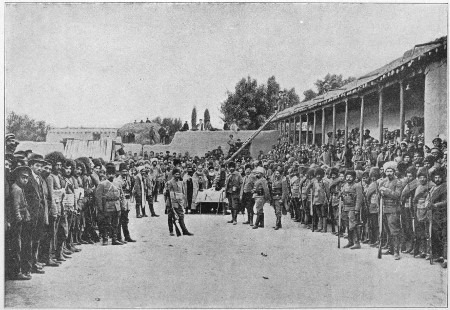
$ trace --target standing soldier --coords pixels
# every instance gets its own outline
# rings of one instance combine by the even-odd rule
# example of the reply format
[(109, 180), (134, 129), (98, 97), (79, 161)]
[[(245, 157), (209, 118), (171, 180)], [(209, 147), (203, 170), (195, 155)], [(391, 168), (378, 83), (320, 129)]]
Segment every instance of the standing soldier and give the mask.
[(374, 247), (377, 243), (379, 224), (378, 216), (379, 210), (379, 203), (380, 199), (379, 194), (379, 188), (380, 170), (376, 167), (371, 167), (369, 174), (370, 183), (368, 187), (366, 192), (366, 196), (368, 204), (368, 230), (369, 244)]
[[(328, 208), (330, 192), (330, 186), (328, 181), (323, 179), (325, 175), (324, 169), (318, 167), (315, 171), (315, 177), (309, 185), (306, 191), (312, 191), (312, 195), (314, 212), (313, 224), (315, 228), (317, 228), (316, 232), (327, 232), (327, 225), (326, 221), (328, 212)], [(321, 226), (319, 229), (319, 221)]]
[(300, 180), (297, 166), (295, 166), (291, 169), (290, 174), (290, 180), (289, 178), (292, 198), (291, 196), (293, 206), (294, 222), (299, 222), (301, 221), (300, 210)]
[(252, 173), (251, 169), (251, 165), (247, 164), (245, 167), (245, 174), (241, 188), (240, 193), (240, 199), (243, 206), (247, 211), (248, 220), (242, 224), (250, 224), (250, 226), (253, 226), (253, 207), (255, 202), (252, 196), (253, 195), (252, 191), (256, 180), (256, 176)]
[(401, 212), (402, 216), (403, 232), (405, 248), (404, 253), (411, 253), (413, 249), (414, 245), (413, 246), (414, 234), (412, 224), (412, 220), (414, 216), (414, 209), (412, 206), (411, 202), (413, 198), (415, 189), (416, 189), (419, 183), (416, 177), (417, 172), (415, 166), (411, 166), (406, 169), (406, 184), (402, 191), (401, 198)]
[[(167, 183), (167, 189), (170, 202), (172, 208), (169, 208), (168, 215), (169, 217), (174, 216), (173, 212), (176, 212), (179, 222), (181, 230), (182, 228), (183, 235), (192, 236), (193, 234), (188, 231), (185, 224), (184, 219), (184, 208), (186, 207), (186, 203), (187, 199), (184, 190), (183, 183), (181, 179), (181, 173), (178, 168), (174, 168), (172, 172), (173, 178)], [(169, 231), (172, 227), (169, 224)], [(170, 232), (173, 233), (173, 231)]]
[(265, 173), (265, 169), (261, 167), (257, 167), (254, 171), (257, 179), (254, 185), (253, 194), (255, 201), (256, 212), (257, 216), (254, 224), (253, 229), (257, 229), (259, 227), (264, 227), (264, 211), (263, 207), (265, 203), (271, 199), (267, 180), (263, 177)]
[(426, 203), (427, 196), (431, 189), (432, 184), (428, 179), (428, 170), (426, 167), (422, 167), (417, 171), (418, 184), (415, 190), (414, 195), (413, 202), (413, 206), (416, 210), (416, 217), (417, 221), (416, 230), (416, 243), (414, 246), (414, 253), (421, 252), (419, 257), (424, 258), (427, 256), (429, 250), (427, 242), (429, 238), (429, 220), (427, 212)]
[(332, 233), (336, 234), (336, 230), (337, 222), (339, 215), (339, 196), (342, 183), (342, 180), (339, 175), (339, 168), (333, 167), (330, 172), (330, 196), (331, 202), (329, 218), (331, 223)]
[(281, 174), (283, 169), (280, 166), (274, 173), (271, 184), (272, 190), (271, 192), (272, 196), (273, 206), (275, 210), (276, 220), (276, 224), (274, 228), (276, 230), (282, 228), (281, 220), (283, 204), (288, 193), (286, 177), (285, 179)]
[(128, 227), (129, 219), (128, 215), (130, 211), (129, 205), (130, 207), (131, 189), (131, 179), (128, 172), (128, 167), (126, 163), (120, 163), (119, 167), (120, 175), (116, 177), (113, 183), (117, 186), (122, 189), (123, 195), (124, 196), (118, 230), (118, 239), (121, 243), (122, 241), (121, 231), (123, 230), (123, 234), (124, 236), (125, 242), (137, 242), (131, 238)]
[(231, 211), (232, 219), (227, 223), (233, 223), (233, 225), (237, 225), (237, 216), (239, 209), (239, 195), (240, 189), (242, 185), (242, 177), (238, 171), (235, 171), (236, 164), (233, 162), (228, 163), (229, 173), (227, 177), (225, 184), (225, 188), (228, 202), (231, 207)]
[(428, 209), (432, 210), (432, 221), (433, 221), (431, 241), (433, 242), (433, 254), (436, 254), (438, 258), (436, 261), (443, 263), (443, 267), (447, 268), (447, 198), (446, 175), (446, 169), (442, 167), (437, 167), (432, 174), (433, 182), (436, 184), (431, 189), (428, 197), (426, 203)]
[(348, 228), (348, 244), (344, 248), (358, 249), (362, 248), (360, 246), (359, 234), (357, 230), (357, 226), (363, 198), (362, 189), (359, 184), (355, 183), (356, 173), (354, 170), (347, 170), (345, 173), (345, 179), (346, 183), (342, 186), (341, 190), (341, 194), (343, 207), (341, 219), (343, 226)]
[[(137, 166), (137, 174), (135, 177), (134, 184), (132, 192), (135, 198), (136, 217), (138, 218), (142, 218), (143, 216), (141, 214), (141, 209), (145, 208), (146, 201), (145, 186), (144, 180), (147, 172), (143, 166), (139, 166), (138, 168)], [(143, 213), (146, 210), (142, 210)]]
[(123, 243), (117, 240), (117, 233), (121, 212), (120, 199), (121, 201), (121, 190), (113, 183), (116, 172), (115, 164), (109, 162), (106, 166), (106, 180), (102, 181), (98, 186), (95, 193), (98, 210), (99, 228), (101, 236), (103, 240), (103, 245), (108, 245), (108, 232), (112, 239), (112, 245), (123, 245)]
[(31, 280), (31, 267), (32, 263), (31, 252), (32, 227), (30, 214), (28, 204), (25, 198), (24, 189), (32, 176), (32, 170), (27, 166), (18, 166), (12, 173), (12, 179), (14, 182), (11, 187), (11, 210), (8, 210), (11, 224), (11, 253), (12, 259), (11, 274), (11, 278), (15, 280)]
[(383, 212), (386, 216), (387, 224), (390, 233), (391, 241), (389, 249), (382, 254), (387, 254), (394, 255), (395, 260), (400, 260), (400, 248), (401, 242), (400, 238), (401, 228), (400, 218), (399, 214), (400, 210), (400, 199), (402, 188), (401, 181), (396, 178), (395, 174), (397, 163), (392, 161), (384, 164), (383, 167), (386, 177), (381, 180), (379, 189), (381, 197), (383, 200)]

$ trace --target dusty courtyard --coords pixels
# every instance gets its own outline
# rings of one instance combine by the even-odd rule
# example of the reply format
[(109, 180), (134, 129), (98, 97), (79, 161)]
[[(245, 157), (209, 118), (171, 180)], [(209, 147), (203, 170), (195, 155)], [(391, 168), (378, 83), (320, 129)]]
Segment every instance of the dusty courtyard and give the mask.
[(316, 307), (366, 307), (370, 306), (403, 307), (445, 307), (447, 303), (447, 271), (438, 264), (431, 266), (425, 260), (403, 255), (401, 261), (394, 261), (392, 256), (377, 259), (376, 250), (365, 245), (359, 250), (337, 249), (337, 238), (329, 234), (313, 233), (287, 218), (283, 217), (283, 229), (275, 232), (272, 228), (276, 219), (270, 207), (265, 208), (266, 228), (253, 230), (247, 225), (242, 225), (243, 215), (238, 215), (238, 225), (227, 224), (228, 216), (208, 214), (186, 216), (187, 227), (195, 236), (169, 237), (163, 204), (158, 202), (155, 209), (161, 217), (136, 219), (134, 213), (130, 212), (130, 232), (138, 242), (120, 246), (82, 245), (82, 251), (59, 267), (45, 267), (45, 275), (33, 275), (32, 281), (7, 281), (5, 289), (5, 306), (23, 308), (126, 308), (133, 307), (156, 308), (207, 308)]

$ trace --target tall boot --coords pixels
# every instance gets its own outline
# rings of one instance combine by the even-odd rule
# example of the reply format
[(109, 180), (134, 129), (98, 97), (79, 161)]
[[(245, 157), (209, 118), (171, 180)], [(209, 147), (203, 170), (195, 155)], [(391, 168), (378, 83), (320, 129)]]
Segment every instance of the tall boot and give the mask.
[(255, 215), (251, 212), (250, 211), (248, 215), (249, 219), (249, 225), (252, 226), (253, 226), (253, 217)]
[(192, 236), (193, 234), (188, 231), (185, 224), (184, 219), (184, 217), (180, 217), (179, 220), (180, 227), (182, 230), (183, 235), (185, 235)]
[[(349, 249), (353, 250), (355, 249), (359, 249), (361, 248), (360, 243), (360, 229), (357, 225), (353, 231), (354, 245)], [(350, 235), (349, 238), (350, 240)]]
[(262, 214), (260, 216), (259, 227), (264, 228), (264, 213), (260, 213)]
[(146, 206), (142, 207), (142, 217), (148, 217), (146, 214), (145, 207)]
[(240, 212), (236, 209), (237, 210), (232, 210), (233, 220), (233, 225), (237, 225), (237, 220), (238, 212)]
[(274, 228), (276, 230), (280, 229), (281, 227), (281, 216), (279, 215), (277, 215), (276, 220), (276, 224)]
[(388, 249), (384, 252), (381, 254), (383, 255), (394, 255), (394, 243), (392, 235), (391, 237), (387, 239), (389, 240)]
[(354, 230), (349, 230), (348, 233), (348, 241), (347, 245), (346, 245), (342, 248), (349, 248), (353, 246), (354, 245), (353, 238)]
[(323, 232), (326, 233), (327, 233), (327, 225), (328, 227), (327, 218), (325, 217), (322, 218), (322, 222)]
[(395, 260), (399, 260), (400, 259), (400, 255), (401, 241), (400, 236), (396, 235), (398, 236), (393, 236), (394, 246), (394, 258)]
[(260, 220), (261, 218), (260, 213), (257, 213), (255, 221), (253, 226), (252, 229), (257, 229), (259, 226)]
[(140, 213), (140, 206), (136, 204), (136, 218), (142, 218), (141, 214)]
[(158, 217), (160, 216), (155, 213), (153, 203), (152, 203), (148, 206), (150, 207), (151, 217)]
[(233, 223), (234, 219), (234, 209), (231, 209), (231, 220), (229, 221), (226, 222), (228, 223)]
[(247, 212), (247, 221), (245, 222), (242, 223), (244, 224), (250, 224), (250, 220), (251, 214), (250, 212)]

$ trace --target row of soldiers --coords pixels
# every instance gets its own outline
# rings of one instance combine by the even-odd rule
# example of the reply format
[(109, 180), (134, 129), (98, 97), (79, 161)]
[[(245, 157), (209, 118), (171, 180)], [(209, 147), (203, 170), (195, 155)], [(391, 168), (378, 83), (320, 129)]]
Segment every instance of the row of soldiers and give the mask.
[[(397, 162), (387, 162), (380, 168), (373, 167), (367, 171), (322, 167), (312, 164), (309, 168), (294, 162), (287, 171), (282, 165), (272, 172), (263, 168), (261, 163), (255, 168), (249, 164), (245, 165), (245, 173), (243, 177), (236, 169), (236, 163), (230, 162), (228, 166), (225, 188), (232, 218), (228, 223), (237, 224), (237, 215), (242, 209), (246, 209), (248, 218), (243, 224), (250, 224), (253, 228), (264, 227), (264, 204), (269, 203), (273, 206), (276, 217), (275, 230), (282, 228), (282, 215), (289, 212), (292, 219), (315, 232), (329, 232), (340, 237), (345, 236), (349, 241), (343, 248), (360, 249), (361, 243), (376, 247), (380, 247), (386, 250), (383, 254), (394, 256), (396, 260), (400, 259), (400, 252), (411, 254), (418, 257), (439, 261), (446, 267), (447, 251), (447, 202), (446, 171), (444, 167), (432, 168), (432, 163), (419, 168), (410, 165), (406, 170), (397, 169)], [(252, 222), (256, 213), (255, 223)]]
[[(66, 158), (59, 152), (53, 152), (43, 156), (32, 152), (26, 156), (8, 151), (5, 157), (5, 193), (6, 265), (7, 275), (10, 279), (25, 280), (31, 279), (31, 273), (45, 273), (44, 266), (56, 267), (82, 250), (78, 246), (82, 244), (91, 244), (102, 241), (102, 245), (108, 245), (110, 237), (113, 245), (122, 245), (128, 242), (136, 242), (131, 238), (128, 226), (128, 216), (132, 194), (132, 179), (125, 164), (121, 164), (118, 172), (114, 163), (102, 164), (100, 160), (83, 157), (73, 160)], [(18, 144), (13, 135), (9, 134), (5, 139), (10, 150)], [(143, 200), (139, 193), (135, 193), (136, 200)]]

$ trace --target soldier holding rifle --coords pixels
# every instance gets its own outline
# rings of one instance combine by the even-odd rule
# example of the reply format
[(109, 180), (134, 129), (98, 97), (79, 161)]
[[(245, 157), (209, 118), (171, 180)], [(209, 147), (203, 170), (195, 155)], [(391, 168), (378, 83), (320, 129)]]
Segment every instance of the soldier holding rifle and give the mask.
[(345, 179), (346, 183), (342, 187), (341, 191), (342, 203), (343, 209), (341, 215), (341, 220), (343, 225), (348, 228), (348, 244), (344, 246), (344, 248), (357, 249), (361, 249), (357, 226), (359, 219), (359, 211), (360, 213), (363, 198), (361, 186), (357, 183), (355, 183), (356, 174), (354, 170), (347, 170), (345, 173)]

